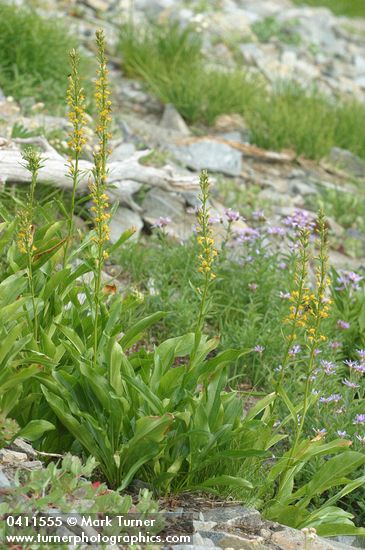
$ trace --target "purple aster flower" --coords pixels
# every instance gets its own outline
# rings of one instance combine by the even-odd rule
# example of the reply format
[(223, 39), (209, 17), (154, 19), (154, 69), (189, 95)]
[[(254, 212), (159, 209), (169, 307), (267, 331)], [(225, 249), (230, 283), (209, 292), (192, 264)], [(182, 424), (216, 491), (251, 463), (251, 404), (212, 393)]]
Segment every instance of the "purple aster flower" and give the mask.
[(264, 347), (260, 345), (256, 345), (253, 349), (253, 351), (258, 352), (256, 353), (262, 354), (265, 349)]
[(154, 228), (158, 228), (162, 229), (171, 223), (171, 219), (168, 217), (164, 217), (162, 216), (158, 218), (152, 226)]
[(335, 403), (339, 402), (342, 398), (342, 395), (338, 394), (333, 394), (327, 397), (322, 397), (318, 400), (322, 403), (328, 404), (329, 403)]
[(248, 227), (246, 228), (240, 229), (236, 231), (235, 232), (237, 240), (240, 243), (249, 242), (253, 242), (260, 237), (260, 233), (257, 229), (253, 229), (253, 228)]
[(347, 432), (345, 431), (338, 430), (337, 433), (337, 435), (341, 438), (343, 438), (347, 436)]
[(321, 350), (317, 348), (315, 348), (314, 351), (314, 355), (317, 356), (322, 353), (322, 350)]
[(289, 352), (289, 355), (293, 357), (294, 356), (301, 352), (301, 346), (297, 344), (298, 345), (294, 345)]
[(282, 299), (286, 299), (286, 300), (291, 298), (291, 294), (289, 293), (285, 293), (281, 291), (279, 293), (279, 297)]
[(353, 424), (364, 424), (365, 422), (365, 414), (357, 414), (354, 419)]
[(342, 382), (342, 384), (352, 389), (356, 389), (360, 387), (360, 385), (350, 381), (348, 379), (344, 379)]
[(365, 371), (365, 365), (363, 365), (357, 362), (357, 361), (350, 360), (346, 360), (345, 359), (344, 364), (350, 368), (350, 369), (363, 374)]
[(363, 279), (363, 277), (351, 271), (343, 271), (337, 280), (339, 286), (337, 286), (335, 290), (342, 291), (346, 289), (351, 289), (355, 291), (361, 290), (359, 284)]
[(365, 349), (360, 349), (356, 351), (356, 352), (360, 358), (361, 361), (365, 361)]
[(365, 444), (365, 435), (363, 436), (359, 436), (361, 435), (356, 434), (356, 437), (359, 442), (363, 445)]
[(297, 209), (293, 214), (284, 219), (284, 224), (295, 229), (306, 229), (313, 230), (315, 226), (315, 222), (311, 219), (310, 214), (306, 211)]
[(358, 363), (357, 361), (349, 360), (344, 360), (343, 363), (351, 369), (357, 370), (356, 369), (358, 365)]
[(347, 322), (343, 320), (338, 320), (337, 322), (337, 326), (343, 330), (348, 330), (350, 328), (350, 324)]
[(283, 270), (287, 269), (287, 264), (284, 262), (280, 262), (278, 265), (279, 269)]
[(341, 407), (335, 410), (335, 414), (342, 414), (347, 410), (343, 407)]
[(336, 373), (336, 367), (334, 363), (330, 361), (325, 360), (321, 360), (321, 365), (326, 375), (331, 375)]
[(257, 292), (256, 291), (258, 287), (259, 286), (255, 283), (251, 283), (248, 285), (249, 289), (253, 292)]
[(233, 210), (229, 208), (224, 210), (225, 215), (229, 223), (231, 223), (239, 220), (242, 219), (240, 214), (236, 211), (233, 211)]
[(278, 236), (283, 236), (287, 233), (286, 232), (285, 228), (278, 226), (271, 226), (267, 228), (267, 233), (271, 235)]

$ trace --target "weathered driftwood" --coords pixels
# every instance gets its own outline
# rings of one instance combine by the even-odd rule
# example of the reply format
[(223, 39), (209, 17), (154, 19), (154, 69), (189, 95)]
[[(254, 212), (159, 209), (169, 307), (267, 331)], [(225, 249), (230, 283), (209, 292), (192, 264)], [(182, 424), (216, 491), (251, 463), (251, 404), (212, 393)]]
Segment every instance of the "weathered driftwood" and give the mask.
[[(127, 205), (134, 210), (139, 211), (140, 207), (133, 201), (133, 195), (144, 185), (161, 188), (167, 191), (185, 192), (199, 188), (197, 175), (180, 175), (171, 167), (167, 165), (162, 168), (146, 166), (139, 163), (140, 158), (147, 155), (150, 151), (143, 150), (137, 152), (127, 159), (122, 161), (110, 162), (108, 166), (109, 170), (108, 182), (111, 186), (110, 193), (111, 198)], [(24, 167), (20, 151), (15, 144), (31, 144), (39, 146), (44, 152), (43, 166), (39, 173), (39, 183), (47, 183), (65, 189), (71, 189), (73, 183), (67, 173), (67, 160), (62, 156), (42, 137), (18, 138), (10, 141), (0, 140), (0, 181), (11, 183), (30, 183), (30, 174)], [(80, 163), (81, 175), (78, 188), (80, 194), (87, 193), (92, 169), (92, 163), (83, 159)]]

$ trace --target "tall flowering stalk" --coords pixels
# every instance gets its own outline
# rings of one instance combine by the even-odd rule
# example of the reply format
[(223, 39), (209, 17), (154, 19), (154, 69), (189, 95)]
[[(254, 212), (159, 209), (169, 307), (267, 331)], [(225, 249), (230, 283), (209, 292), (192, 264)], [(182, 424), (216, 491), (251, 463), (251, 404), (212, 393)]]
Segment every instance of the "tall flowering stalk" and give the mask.
[(290, 308), (290, 312), (285, 321), (289, 328), (286, 338), (285, 348), (279, 375), (276, 386), (276, 395), (278, 395), (283, 388), (283, 383), (288, 365), (293, 355), (292, 351), (298, 336), (298, 331), (305, 326), (308, 317), (307, 310), (307, 306), (310, 295), (306, 286), (306, 281), (308, 273), (309, 253), (309, 236), (310, 234), (308, 229), (301, 229), (299, 235), (299, 249), (296, 256), (294, 283), (295, 290), (292, 291), (290, 298), (291, 303)]
[(71, 71), (69, 78), (69, 83), (67, 93), (67, 102), (69, 109), (68, 117), (72, 125), (72, 130), (69, 135), (69, 140), (68, 144), (71, 152), (68, 161), (68, 172), (72, 182), (71, 210), (69, 215), (67, 237), (64, 252), (64, 259), (63, 264), (65, 268), (67, 261), (68, 250), (73, 237), (74, 227), (74, 217), (76, 190), (80, 176), (79, 161), (82, 150), (86, 142), (85, 133), (85, 126), (86, 122), (85, 113), (85, 95), (81, 83), (79, 73), (80, 56), (74, 49), (69, 52)]
[(310, 405), (311, 383), (315, 368), (315, 363), (316, 351), (323, 343), (327, 338), (322, 334), (321, 327), (323, 319), (328, 318), (331, 301), (326, 295), (330, 282), (328, 274), (327, 228), (323, 211), (321, 210), (318, 217), (318, 234), (317, 245), (319, 250), (318, 255), (315, 259), (316, 263), (316, 283), (315, 292), (311, 294), (308, 303), (308, 320), (305, 326), (305, 340), (307, 349), (309, 353), (309, 359), (307, 365), (305, 388), (303, 402), (303, 409), (301, 419), (298, 426), (295, 442), (298, 443), (303, 429), (308, 409)]
[(34, 205), (35, 190), (38, 177), (38, 173), (42, 166), (41, 156), (38, 152), (31, 148), (27, 148), (22, 153), (22, 157), (24, 161), (24, 166), (31, 174), (31, 184), (25, 208), (18, 212), (18, 218), (19, 222), (17, 236), (17, 242), (20, 252), (26, 255), (27, 259), (27, 274), (30, 294), (32, 299), (33, 319), (33, 332), (36, 343), (38, 339), (38, 331), (37, 308), (33, 271), (33, 261), (36, 248), (34, 244), (34, 227), (33, 223)]
[(199, 291), (201, 297), (200, 306), (196, 328), (196, 334), (200, 334), (203, 327), (204, 319), (207, 309), (208, 292), (211, 281), (215, 278), (215, 274), (212, 269), (215, 257), (217, 256), (217, 251), (214, 246), (214, 240), (212, 234), (211, 225), (209, 221), (210, 216), (208, 204), (210, 184), (207, 171), (202, 171), (200, 178), (200, 191), (199, 198), (201, 205), (197, 214), (197, 224), (196, 228), (197, 238), (197, 242), (199, 246), (199, 263), (198, 272), (202, 275), (203, 281), (202, 287)]
[(317, 256), (314, 258), (316, 269), (315, 273), (316, 277), (316, 281), (314, 291), (310, 292), (306, 287), (303, 294), (302, 305), (302, 312), (305, 310), (305, 315), (302, 313), (300, 326), (304, 328), (304, 333), (303, 338), (308, 357), (305, 378), (305, 383), (303, 399), (303, 405), (300, 416), (297, 420), (294, 441), (289, 454), (287, 465), (282, 474), (279, 487), (279, 493), (286, 482), (286, 475), (291, 466), (300, 441), (308, 411), (312, 403), (311, 394), (311, 387), (316, 366), (316, 356), (320, 347), (326, 339), (321, 330), (322, 321), (328, 317), (331, 301), (326, 295), (330, 282), (328, 274), (327, 231), (324, 213), (320, 210), (317, 222), (318, 232), (317, 247), (319, 251)]
[(110, 233), (108, 222), (110, 215), (107, 211), (109, 206), (109, 199), (106, 193), (107, 186), (106, 182), (107, 178), (108, 141), (110, 137), (109, 128), (111, 120), (111, 102), (109, 98), (110, 94), (108, 78), (107, 59), (105, 53), (105, 37), (103, 31), (100, 30), (96, 32), (96, 39), (98, 51), (98, 64), (95, 97), (98, 114), (96, 132), (98, 139), (98, 148), (94, 155), (93, 181), (90, 184), (91, 195), (93, 204), (91, 210), (93, 217), (95, 235), (93, 239), (96, 248), (94, 278), (94, 302), (95, 308), (93, 354), (94, 367), (96, 365), (98, 341), (98, 318), (100, 307), (101, 281), (102, 268), (105, 260), (109, 257), (105, 249), (105, 243), (109, 241)]

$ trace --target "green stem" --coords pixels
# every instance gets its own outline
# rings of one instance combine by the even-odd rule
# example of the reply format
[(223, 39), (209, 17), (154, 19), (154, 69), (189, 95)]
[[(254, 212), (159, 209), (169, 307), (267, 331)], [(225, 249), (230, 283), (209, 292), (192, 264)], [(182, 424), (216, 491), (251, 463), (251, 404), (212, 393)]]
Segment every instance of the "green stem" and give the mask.
[(306, 250), (304, 250), (299, 278), (298, 295), (295, 305), (296, 309), (294, 318), (292, 324), (291, 331), (285, 351), (281, 370), (275, 389), (275, 395), (276, 397), (270, 407), (271, 416), (272, 416), (277, 405), (277, 398), (279, 394), (281, 388), (282, 388), (288, 362), (290, 350), (295, 340), (295, 333), (297, 329), (297, 323), (299, 315), (299, 310), (303, 297), (305, 280), (307, 269)]
[(204, 319), (206, 308), (206, 302), (208, 294), (208, 291), (210, 279), (210, 275), (206, 273), (205, 277), (204, 286), (202, 297), (200, 304), (198, 319), (196, 327), (196, 334), (201, 333), (203, 326)]
[(76, 197), (76, 191), (78, 182), (79, 162), (79, 154), (76, 150), (75, 155), (73, 168), (72, 175), (72, 186), (71, 207), (70, 214), (68, 222), (68, 228), (66, 240), (65, 245), (63, 263), (63, 268), (65, 268), (67, 263), (67, 259), (69, 247), (73, 236), (74, 228), (74, 216)]
[(38, 337), (38, 328), (37, 311), (34, 282), (33, 276), (32, 263), (33, 256), (32, 251), (28, 249), (27, 251), (28, 277), (29, 287), (32, 299), (33, 317), (33, 328), (34, 338), (37, 343)]
[[(93, 359), (93, 365), (96, 369), (97, 363), (98, 337), (98, 317), (100, 309), (100, 294), (102, 273), (103, 257), (103, 247), (102, 240), (103, 236), (102, 227), (99, 222), (97, 231), (98, 235), (98, 249), (97, 264), (94, 279), (94, 301), (95, 307), (94, 330)], [(100, 181), (98, 183), (98, 192), (100, 195), (100, 186), (101, 188)]]

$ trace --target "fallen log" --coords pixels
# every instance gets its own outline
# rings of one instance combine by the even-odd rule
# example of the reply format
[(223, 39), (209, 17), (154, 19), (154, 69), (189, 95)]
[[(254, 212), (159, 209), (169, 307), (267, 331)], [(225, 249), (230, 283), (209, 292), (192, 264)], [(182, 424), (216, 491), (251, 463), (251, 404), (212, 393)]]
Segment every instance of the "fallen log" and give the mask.
[[(128, 160), (109, 162), (108, 167), (108, 183), (110, 187), (109, 193), (112, 199), (128, 206), (135, 211), (140, 211), (140, 207), (135, 203), (133, 196), (144, 185), (152, 187), (157, 187), (170, 192), (184, 192), (198, 189), (198, 177), (194, 175), (179, 174), (176, 169), (168, 165), (160, 168), (139, 164), (139, 159), (149, 154), (149, 150), (135, 152)], [(33, 137), (31, 138), (16, 138), (10, 141), (0, 138), (0, 180), (5, 183), (16, 183), (25, 184), (30, 183), (31, 175), (24, 167), (19, 144), (36, 145), (44, 152), (43, 159), (43, 166), (39, 172), (38, 182), (50, 184), (68, 190), (72, 189), (72, 182), (67, 171), (67, 160), (54, 149), (44, 137)], [(80, 194), (87, 193), (89, 182), (92, 176), (92, 163), (86, 160), (81, 160), (79, 164), (81, 173), (78, 188)]]

